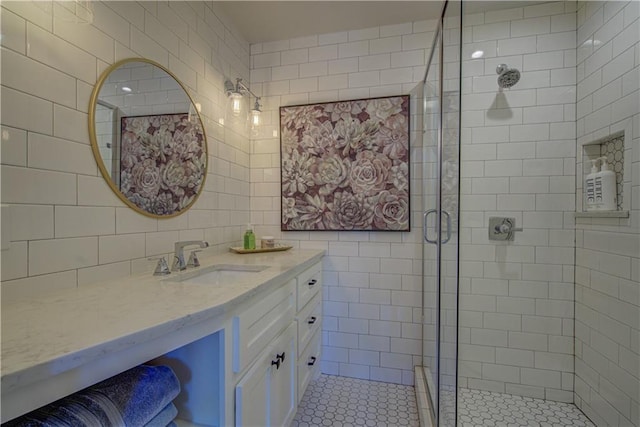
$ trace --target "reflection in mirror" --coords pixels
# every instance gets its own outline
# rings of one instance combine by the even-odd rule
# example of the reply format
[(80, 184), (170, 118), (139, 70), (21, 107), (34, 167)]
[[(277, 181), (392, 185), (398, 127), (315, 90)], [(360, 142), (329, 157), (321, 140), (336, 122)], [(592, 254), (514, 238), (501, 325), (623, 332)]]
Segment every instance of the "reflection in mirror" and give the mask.
[(207, 166), (207, 150), (204, 129), (197, 108), (182, 85), (170, 72), (154, 62), (142, 59), (129, 59), (115, 64), (105, 71), (95, 88), (92, 96), (90, 112), (90, 133), (93, 151), (104, 178), (117, 195), (128, 205), (139, 212), (152, 217), (165, 218), (179, 215), (193, 204), (203, 188)]
[(119, 160), (118, 152), (119, 145), (117, 139), (118, 132), (117, 128), (118, 112), (118, 107), (107, 103), (103, 101), (98, 101), (96, 108), (95, 127), (97, 144), (103, 161), (105, 165), (106, 170), (111, 178), (119, 187), (119, 172), (118, 168)]

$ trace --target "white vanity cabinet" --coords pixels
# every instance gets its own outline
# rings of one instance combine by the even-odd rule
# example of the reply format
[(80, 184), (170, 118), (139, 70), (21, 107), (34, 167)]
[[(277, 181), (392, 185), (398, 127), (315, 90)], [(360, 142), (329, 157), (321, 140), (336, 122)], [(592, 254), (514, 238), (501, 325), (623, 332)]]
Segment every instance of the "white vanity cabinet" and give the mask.
[[(173, 281), (162, 281), (149, 275), (62, 293), (3, 306), (2, 369), (2, 423), (142, 363), (171, 365), (179, 380), (182, 390), (174, 402), (178, 409), (177, 426), (288, 426), (293, 418), (299, 401), (313, 376), (317, 374), (320, 355), (322, 250), (294, 250), (288, 253), (252, 257), (230, 254), (211, 256), (214, 262), (224, 265), (270, 265), (253, 276), (225, 285), (196, 285)], [(81, 325), (83, 328), (69, 328), (65, 325)], [(109, 326), (96, 329), (96, 323)]]
[(235, 426), (288, 426), (295, 414), (297, 405), (310, 381), (318, 371), (319, 359), (321, 319), (321, 264), (317, 263), (280, 288), (254, 304), (243, 313), (234, 319), (234, 341), (233, 372), (241, 372), (248, 368), (235, 387)]

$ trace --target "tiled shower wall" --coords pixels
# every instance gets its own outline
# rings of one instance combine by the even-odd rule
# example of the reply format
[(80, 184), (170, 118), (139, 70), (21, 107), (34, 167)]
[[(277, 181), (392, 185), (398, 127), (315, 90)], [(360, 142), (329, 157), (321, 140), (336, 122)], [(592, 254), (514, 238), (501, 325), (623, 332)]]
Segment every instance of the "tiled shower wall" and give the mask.
[[(324, 261), (324, 274), (323, 372), (361, 378), (409, 384), (413, 383), (413, 366), (420, 364), (421, 344), (422, 271), (421, 218), (421, 155), (419, 133), (421, 118), (416, 116), (418, 100), (415, 89), (424, 76), (426, 62), (434, 33), (435, 21), (424, 21), (251, 45), (251, 88), (263, 96), (266, 124), (252, 141), (251, 172), (251, 196), (252, 218), (258, 236), (269, 234), (303, 248), (320, 248), (328, 251)], [(279, 106), (404, 94), (411, 93), (411, 184), (412, 232), (280, 232), (280, 189)]]
[[(91, 25), (66, 22), (56, 19), (33, 2), (3, 1), (1, 6), (2, 32), (2, 153), (2, 235), (10, 238), (10, 247), (2, 252), (2, 296), (31, 295), (53, 289), (80, 286), (152, 269), (154, 262), (145, 258), (172, 253), (175, 240), (208, 240), (219, 251), (240, 239), (244, 224), (249, 221), (249, 136), (219, 123), (224, 117), (223, 75), (249, 79), (250, 47), (211, 2), (91, 2), (95, 19)], [(160, 63), (176, 74), (189, 89), (195, 101), (201, 103), (209, 151), (209, 170), (203, 194), (188, 213), (169, 220), (150, 219), (134, 212), (115, 197), (100, 175), (89, 144), (88, 125), (88, 105), (93, 86), (104, 69), (116, 61), (130, 57), (144, 57)], [(39, 2), (42, 7), (51, 6), (51, 2)]]
[[(464, 14), (463, 27), (461, 170), (459, 368), (460, 386), (568, 402), (573, 402), (574, 211), (575, 199), (576, 2), (558, 2), (475, 14)], [(516, 232), (513, 242), (489, 241), (489, 217), (512, 217), (523, 231)], [(521, 80), (510, 89), (498, 90), (496, 68), (502, 62), (521, 71)], [(472, 59), (471, 54), (483, 51), (482, 58)]]
[[(640, 426), (640, 144), (640, 1), (616, 1), (612, 2), (579, 2), (577, 41), (578, 45), (577, 68), (577, 148), (580, 154), (583, 145), (623, 130), (625, 150), (622, 209), (629, 211), (629, 218), (578, 218), (576, 226), (576, 281), (575, 402), (597, 425)], [(579, 181), (577, 211), (582, 210), (581, 196), (582, 186)]]

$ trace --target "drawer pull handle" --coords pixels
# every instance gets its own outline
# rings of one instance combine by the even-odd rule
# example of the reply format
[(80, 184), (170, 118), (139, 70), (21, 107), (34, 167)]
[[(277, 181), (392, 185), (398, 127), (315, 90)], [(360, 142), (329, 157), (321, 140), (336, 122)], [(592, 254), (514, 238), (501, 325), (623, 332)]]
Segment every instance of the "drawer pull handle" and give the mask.
[(311, 316), (308, 321), (308, 324), (311, 325), (315, 324), (315, 323), (317, 320), (318, 319), (314, 316)]
[(312, 356), (311, 358), (310, 356), (310, 361), (307, 363), (309, 367), (310, 366), (314, 366), (315, 363), (317, 359), (315, 358), (317, 357)]
[(309, 281), (308, 284), (310, 287), (314, 286), (317, 282), (317, 280), (315, 279), (313, 279)]
[(276, 360), (272, 360), (271, 363), (272, 366), (275, 365), (277, 370), (278, 368), (279, 370), (280, 364), (281, 363), (278, 357)]
[(282, 354), (279, 354), (275, 357), (283, 363), (285, 359), (285, 352), (282, 352)]

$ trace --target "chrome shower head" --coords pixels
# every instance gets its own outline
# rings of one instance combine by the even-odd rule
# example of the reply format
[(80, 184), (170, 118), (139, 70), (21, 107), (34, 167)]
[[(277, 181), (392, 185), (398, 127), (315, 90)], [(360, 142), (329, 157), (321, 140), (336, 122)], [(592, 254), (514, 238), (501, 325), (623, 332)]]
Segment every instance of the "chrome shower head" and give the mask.
[(518, 69), (512, 68), (511, 69), (505, 64), (500, 64), (496, 69), (497, 74), (499, 75), (497, 80), (499, 88), (510, 88), (516, 84), (517, 84), (520, 79), (521, 74)]

